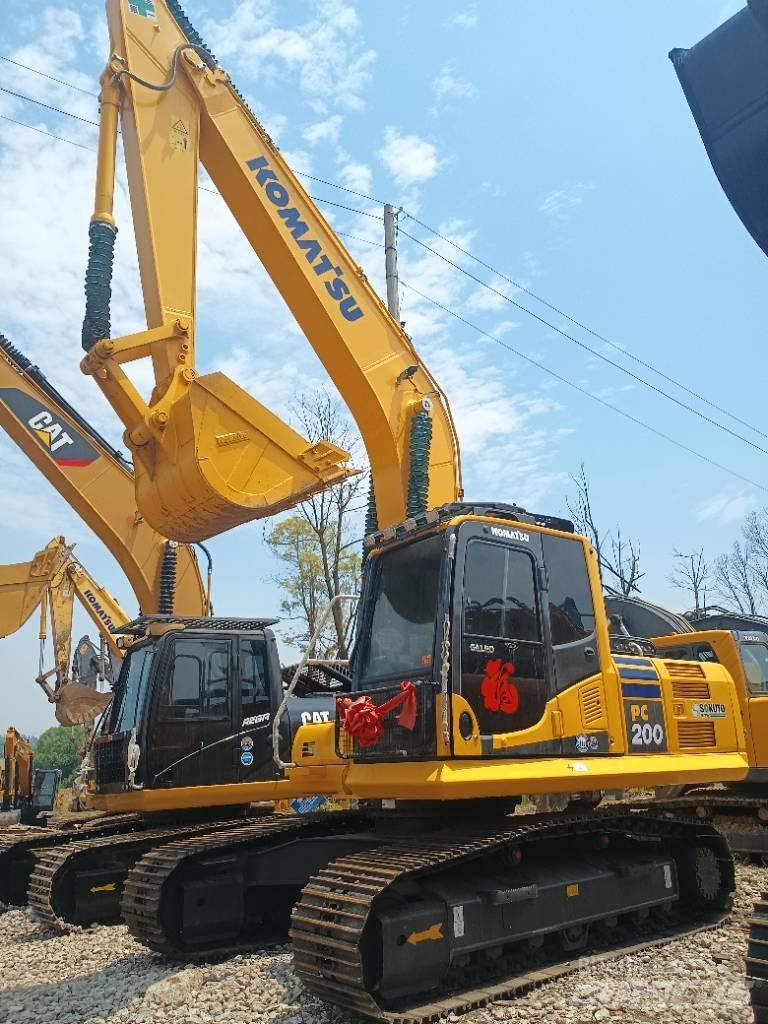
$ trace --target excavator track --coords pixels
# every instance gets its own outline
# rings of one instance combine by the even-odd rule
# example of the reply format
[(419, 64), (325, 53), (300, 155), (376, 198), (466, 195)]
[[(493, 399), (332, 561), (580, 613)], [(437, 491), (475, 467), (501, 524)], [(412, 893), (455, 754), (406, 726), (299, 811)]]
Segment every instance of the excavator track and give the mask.
[(207, 858), (225, 858), (225, 869), (234, 871), (233, 860), (239, 854), (257, 855), (276, 843), (282, 843), (300, 835), (304, 838), (324, 837), (344, 834), (355, 829), (364, 817), (354, 812), (329, 812), (303, 816), (272, 815), (230, 830), (225, 834), (208, 833), (169, 843), (144, 855), (131, 870), (125, 882), (121, 906), (122, 916), (132, 934), (139, 942), (172, 959), (193, 961), (236, 953), (286, 938), (287, 929), (262, 928), (231, 940), (217, 941), (198, 940), (192, 945), (185, 941), (170, 909), (174, 902), (172, 887), (198, 868), (204, 870)]
[[(662, 797), (623, 804), (635, 810), (649, 809), (656, 813), (667, 814), (680, 817), (694, 817), (700, 820), (715, 820), (716, 827), (727, 840), (732, 852), (744, 855), (768, 857), (768, 794), (748, 794), (712, 787), (691, 791), (679, 797), (666, 798)], [(720, 817), (727, 817), (729, 821), (720, 821)]]
[[(646, 814), (597, 814), (586, 816), (555, 816), (477, 829), (455, 829), (442, 835), (392, 843), (386, 847), (337, 859), (311, 879), (294, 909), (291, 932), (296, 970), (304, 985), (321, 999), (368, 1018), (393, 1024), (425, 1024), (451, 1013), (461, 1013), (503, 997), (517, 996), (541, 983), (591, 963), (612, 959), (635, 950), (669, 941), (680, 935), (718, 925), (727, 912), (734, 883), (733, 863), (725, 843), (711, 826), (659, 819)], [(690, 888), (693, 878), (685, 878), (686, 899), (675, 908), (606, 918), (603, 940), (591, 945), (599, 951), (577, 959), (548, 951), (533, 931), (525, 941), (501, 946), (490, 955), (464, 956), (460, 965), (451, 966), (433, 987), (418, 978), (420, 950), (455, 941), (464, 934), (464, 904), (453, 909), (453, 923), (429, 924), (430, 916), (418, 918), (422, 929), (398, 936), (397, 945), (413, 944), (406, 956), (415, 963), (417, 993), (408, 998), (382, 999), (375, 990), (384, 955), (378, 937), (387, 926), (374, 920), (377, 909), (385, 905), (413, 907), (441, 890), (447, 871), (460, 868), (465, 893), (474, 862), (505, 852), (540, 857), (545, 844), (557, 844), (558, 851), (566, 851), (575, 838), (614, 836), (621, 833), (647, 843), (661, 843), (680, 849), (686, 844), (713, 852), (720, 881), (702, 907)], [(502, 892), (500, 902), (523, 903), (536, 896), (527, 886)], [(638, 944), (638, 930), (647, 932)], [(423, 969), (428, 980), (430, 964)]]
[(746, 980), (750, 995), (750, 999), (756, 1024), (768, 1024), (768, 893), (762, 893), (761, 898), (754, 904), (752, 917), (749, 922), (749, 935), (746, 960)]
[(45, 848), (33, 852), (35, 862), (28, 886), (28, 901), (39, 919), (50, 927), (60, 929), (70, 925), (88, 925), (97, 921), (102, 924), (117, 923), (120, 919), (120, 899), (125, 878), (136, 860), (149, 850), (192, 835), (230, 830), (242, 825), (243, 818), (233, 820), (171, 826), (161, 829), (143, 831), (121, 836), (110, 836), (70, 843), (53, 849)]
[(14, 838), (0, 840), (0, 903), (15, 906), (23, 906), (27, 900), (27, 889), (34, 866), (35, 851), (41, 848), (53, 848), (79, 841), (83, 841), (118, 835), (141, 827), (141, 817), (136, 814), (110, 816), (82, 826), (38, 829), (32, 832), (16, 833)]

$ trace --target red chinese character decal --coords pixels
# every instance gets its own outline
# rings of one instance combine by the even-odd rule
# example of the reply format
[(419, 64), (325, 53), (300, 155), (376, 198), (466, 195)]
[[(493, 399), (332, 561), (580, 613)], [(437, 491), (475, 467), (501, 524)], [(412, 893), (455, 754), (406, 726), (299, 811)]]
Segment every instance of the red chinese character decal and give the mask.
[(485, 664), (485, 674), (481, 687), (481, 693), (484, 707), (490, 711), (499, 711), (509, 714), (515, 713), (519, 706), (519, 693), (517, 687), (512, 683), (510, 678), (515, 672), (515, 667), (509, 662), (504, 662), (500, 659), (492, 659)]

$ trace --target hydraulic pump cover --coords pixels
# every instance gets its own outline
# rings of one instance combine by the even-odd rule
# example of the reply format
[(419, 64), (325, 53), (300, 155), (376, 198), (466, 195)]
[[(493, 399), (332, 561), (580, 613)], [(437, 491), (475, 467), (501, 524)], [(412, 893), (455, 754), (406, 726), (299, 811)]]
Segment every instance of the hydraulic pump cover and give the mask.
[(691, 48), (673, 50), (670, 55), (715, 172), (726, 195), (749, 232), (764, 252), (768, 255), (768, 0), (750, 0), (749, 5)]

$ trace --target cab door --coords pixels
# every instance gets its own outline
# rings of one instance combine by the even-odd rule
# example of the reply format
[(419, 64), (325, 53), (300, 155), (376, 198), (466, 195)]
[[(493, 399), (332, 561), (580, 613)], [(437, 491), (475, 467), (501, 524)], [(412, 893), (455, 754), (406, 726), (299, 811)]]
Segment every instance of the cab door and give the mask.
[[(455, 635), (460, 630), (460, 666), (454, 665), (454, 690), (467, 705), (479, 728), (482, 753), (506, 756), (531, 755), (524, 745), (505, 744), (503, 749), (495, 749), (494, 736), (527, 730), (542, 720), (548, 698), (547, 662), (537, 581), (539, 575), (533, 549), (494, 539), (486, 529), (485, 534), (476, 533), (459, 546), (460, 557), (454, 608)], [(460, 713), (454, 716), (454, 746), (460, 750), (468, 729), (469, 719)], [(559, 753), (559, 742), (552, 740), (541, 753)]]
[(158, 682), (159, 690), (149, 744), (151, 786), (200, 786), (238, 782), (239, 765), (233, 756), (231, 738), (236, 729), (236, 702), (233, 698), (232, 685), (234, 675), (234, 640), (229, 637), (178, 635), (168, 638), (163, 650)]
[(276, 709), (271, 692), (269, 666), (266, 639), (261, 635), (239, 638), (239, 714), (237, 734), (234, 741), (234, 755), (237, 762), (239, 779), (244, 782), (269, 780), (276, 776), (272, 744), (272, 719)]

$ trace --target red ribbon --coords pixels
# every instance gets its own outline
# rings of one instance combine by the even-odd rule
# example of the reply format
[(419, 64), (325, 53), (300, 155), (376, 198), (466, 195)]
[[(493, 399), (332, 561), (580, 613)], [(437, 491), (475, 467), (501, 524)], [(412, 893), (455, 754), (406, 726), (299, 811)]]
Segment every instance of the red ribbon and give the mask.
[(402, 709), (397, 717), (397, 724), (410, 731), (415, 727), (417, 715), (416, 687), (409, 681), (403, 681), (400, 685), (401, 692), (383, 704), (376, 706), (368, 694), (353, 701), (350, 697), (337, 697), (337, 711), (342, 729), (355, 739), (362, 748), (372, 746), (380, 739), (384, 729), (384, 718), (391, 712), (402, 705)]

